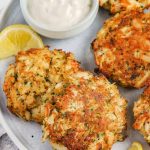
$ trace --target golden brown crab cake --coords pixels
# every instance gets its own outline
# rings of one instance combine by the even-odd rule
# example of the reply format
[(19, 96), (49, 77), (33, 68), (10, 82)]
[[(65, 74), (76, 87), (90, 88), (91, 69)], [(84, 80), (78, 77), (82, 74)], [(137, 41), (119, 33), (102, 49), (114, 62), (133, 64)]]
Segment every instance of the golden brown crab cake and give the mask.
[(131, 87), (140, 88), (146, 85), (150, 79), (150, 13), (144, 13), (139, 10), (131, 10), (133, 11), (128, 11), (117, 14), (113, 17), (107, 20), (102, 28), (98, 34), (96, 39), (93, 41), (92, 45), (94, 52), (96, 63), (98, 65), (99, 69), (103, 74), (117, 82), (123, 86), (127, 87)]
[(135, 129), (139, 131), (144, 137), (147, 142), (150, 143), (150, 86), (147, 88), (146, 88), (144, 92), (141, 96), (137, 102), (135, 102), (133, 111), (134, 111), (135, 122), (133, 126), (134, 128)]
[(150, 5), (150, 0), (99, 0), (100, 6), (108, 10), (113, 14), (123, 11), (135, 9), (144, 9), (149, 7)]
[(127, 103), (125, 99), (121, 97), (117, 88), (116, 85), (110, 83), (103, 75), (99, 77), (93, 77), (87, 80), (83, 80), (77, 85), (70, 85), (66, 90), (62, 96), (56, 97), (53, 100), (53, 105), (50, 103), (46, 105), (46, 118), (44, 119), (43, 128), (44, 133), (43, 136), (44, 139), (49, 138), (50, 142), (55, 150), (100, 150), (98, 149), (105, 150), (110, 150), (113, 144), (118, 141), (122, 141), (124, 137), (123, 132), (126, 128), (126, 111)]
[(22, 118), (26, 120), (32, 120), (38, 122), (42, 122), (44, 115), (44, 107), (46, 102), (51, 100), (53, 96), (61, 94), (65, 87), (69, 86), (67, 79), (70, 75), (80, 70), (79, 64), (71, 53), (67, 53), (61, 50), (55, 50), (51, 51), (47, 48), (42, 49), (31, 49), (27, 51), (20, 51), (16, 57), (16, 63), (10, 65), (6, 74), (3, 88), (5, 93), (7, 97), (7, 105), (10, 111)]

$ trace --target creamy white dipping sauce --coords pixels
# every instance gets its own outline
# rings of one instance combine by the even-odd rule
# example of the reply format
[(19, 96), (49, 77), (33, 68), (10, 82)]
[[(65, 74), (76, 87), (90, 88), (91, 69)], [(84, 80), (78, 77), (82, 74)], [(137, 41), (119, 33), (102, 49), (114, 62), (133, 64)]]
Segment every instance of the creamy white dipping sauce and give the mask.
[(66, 29), (73, 26), (80, 22), (87, 16), (90, 11), (92, 3), (92, 1), (90, 0), (28, 0), (28, 6), (29, 12), (32, 18), (36, 20), (38, 22), (42, 24), (47, 28), (51, 29)]

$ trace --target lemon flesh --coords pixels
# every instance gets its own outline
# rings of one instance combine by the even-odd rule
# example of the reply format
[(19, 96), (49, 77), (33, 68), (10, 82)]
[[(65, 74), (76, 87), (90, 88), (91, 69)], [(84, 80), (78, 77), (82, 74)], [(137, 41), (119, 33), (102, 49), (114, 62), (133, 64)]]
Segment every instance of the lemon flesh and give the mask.
[(8, 27), (5, 28), (0, 34), (0, 59), (6, 58), (17, 54), (19, 51), (23, 50), (27, 50), (31, 48), (40, 48), (44, 47), (43, 43), (41, 39), (29, 26), (20, 24), (16, 24), (18, 25), (12, 25)]
[(143, 150), (143, 149), (142, 145), (138, 142), (133, 142), (131, 146), (128, 150)]

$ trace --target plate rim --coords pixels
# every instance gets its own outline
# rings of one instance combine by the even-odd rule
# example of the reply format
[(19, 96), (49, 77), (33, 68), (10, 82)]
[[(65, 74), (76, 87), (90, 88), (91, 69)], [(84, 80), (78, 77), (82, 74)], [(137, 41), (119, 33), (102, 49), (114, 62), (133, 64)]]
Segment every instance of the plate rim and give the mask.
[[(14, 133), (9, 127), (6, 121), (5, 121), (1, 107), (0, 108), (0, 121), (1, 121), (0, 123), (10, 138), (14, 143), (20, 150), (27, 150), (27, 146), (26, 148), (25, 146), (21, 141)], [(13, 5), (11, 4), (19, 3), (19, 1), (14, 0), (10, 0), (6, 2), (3, 3), (5, 3), (2, 9), (1, 8), (2, 17), (1, 15), (0, 19), (2, 23), (5, 18), (8, 10), (9, 9), (11, 9), (9, 8)], [(2, 85), (1, 84), (1, 88), (0, 90), (3, 91)]]

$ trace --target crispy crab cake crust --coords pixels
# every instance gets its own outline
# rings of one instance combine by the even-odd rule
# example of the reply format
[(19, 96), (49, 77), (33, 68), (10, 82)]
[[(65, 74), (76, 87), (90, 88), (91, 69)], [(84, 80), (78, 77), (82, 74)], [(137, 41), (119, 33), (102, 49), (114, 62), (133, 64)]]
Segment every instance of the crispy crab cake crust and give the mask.
[(62, 50), (57, 50), (49, 51), (47, 47), (43, 49), (33, 49), (26, 51), (21, 51), (16, 57), (16, 63), (10, 65), (7, 71), (3, 87), (5, 93), (7, 97), (7, 106), (11, 112), (22, 118), (26, 120), (31, 120), (42, 123), (44, 116), (44, 107), (46, 102), (52, 100), (52, 97), (61, 94), (64, 89), (69, 85), (68, 80), (68, 76), (71, 75), (80, 70), (79, 63), (75, 60), (74, 56), (70, 53), (63, 52)]
[(110, 84), (104, 76), (98, 77), (93, 77), (87, 80), (83, 80), (77, 85), (72, 85), (68, 87), (62, 96), (58, 97), (53, 100), (54, 101), (53, 105), (49, 103), (46, 107), (46, 112), (47, 116), (44, 121), (43, 129), (44, 133), (44, 139), (48, 137), (50, 140), (50, 142), (55, 150), (98, 150), (100, 149), (105, 150), (109, 150), (116, 141), (122, 141), (124, 137), (123, 132), (126, 128), (126, 111), (127, 103), (125, 99), (121, 97), (117, 88), (114, 84)]
[(144, 137), (146, 141), (150, 144), (150, 86), (147, 88), (146, 88), (144, 92), (141, 96), (137, 102), (135, 102), (133, 111), (134, 111), (135, 122), (133, 126), (134, 128), (135, 129), (139, 131)]
[(107, 20), (104, 25), (100, 31), (97, 35), (97, 38), (93, 41), (92, 45), (94, 52), (96, 63), (98, 65), (99, 69), (103, 74), (117, 82), (123, 86), (127, 87), (131, 87), (140, 88), (144, 86), (149, 82), (150, 78), (150, 13), (146, 13), (146, 14), (139, 10), (131, 10), (133, 11), (128, 11), (117, 14), (113, 17)]
[(108, 10), (113, 14), (117, 13), (118, 12), (129, 10), (134, 9), (144, 9), (150, 7), (150, 0), (99, 0), (99, 2), (100, 6)]

